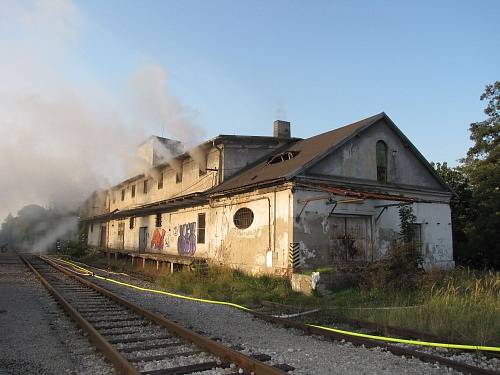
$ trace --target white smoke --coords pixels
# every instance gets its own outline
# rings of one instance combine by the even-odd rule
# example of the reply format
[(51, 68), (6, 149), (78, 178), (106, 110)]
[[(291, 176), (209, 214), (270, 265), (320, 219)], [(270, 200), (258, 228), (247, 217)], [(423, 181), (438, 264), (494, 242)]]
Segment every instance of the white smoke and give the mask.
[(74, 216), (67, 216), (59, 219), (56, 223), (51, 225), (50, 231), (49, 231), (35, 242), (35, 243), (28, 248), (35, 252), (45, 252), (53, 247), (54, 243), (59, 239), (67, 237), (70, 237), (78, 232), (78, 217)]
[(167, 88), (167, 70), (156, 64), (150, 62), (129, 77), (123, 77), (123, 82), (130, 82), (131, 94), (117, 94), (89, 75), (88, 70), (81, 62), (79, 48), (86, 20), (77, 6), (71, 0), (39, 0), (22, 2), (0, 2), (0, 223), (8, 212), (14, 212), (30, 202), (69, 211), (74, 210), (94, 189), (107, 187), (144, 168), (136, 154), (138, 144), (155, 130), (164, 129), (167, 136), (189, 143), (195, 141), (194, 134), (200, 135), (204, 132), (195, 125), (195, 112), (186, 108)]

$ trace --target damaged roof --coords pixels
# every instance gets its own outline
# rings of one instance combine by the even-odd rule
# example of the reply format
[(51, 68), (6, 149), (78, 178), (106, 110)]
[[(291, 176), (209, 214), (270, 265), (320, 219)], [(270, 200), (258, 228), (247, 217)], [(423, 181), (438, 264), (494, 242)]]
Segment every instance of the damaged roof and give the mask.
[(376, 115), (336, 129), (305, 139), (294, 142), (277, 151), (273, 156), (277, 156), (284, 155), (290, 153), (294, 156), (288, 160), (272, 164), (272, 157), (266, 156), (231, 178), (216, 187), (207, 193), (216, 193), (235, 189), (251, 185), (279, 180), (287, 180), (293, 177), (313, 163), (320, 157), (328, 153), (349, 139), (363, 129), (375, 123), (386, 116), (384, 112)]
[[(410, 141), (384, 112), (339, 128), (305, 139), (294, 141), (277, 150), (271, 157), (267, 156), (252, 164), (230, 179), (208, 191), (207, 194), (216, 194), (248, 187), (255, 185), (289, 180), (297, 176), (337, 148), (344, 144), (364, 130), (381, 120), (385, 121), (403, 140), (430, 172), (446, 190), (453, 192)], [(281, 162), (273, 163), (273, 158), (281, 158)]]

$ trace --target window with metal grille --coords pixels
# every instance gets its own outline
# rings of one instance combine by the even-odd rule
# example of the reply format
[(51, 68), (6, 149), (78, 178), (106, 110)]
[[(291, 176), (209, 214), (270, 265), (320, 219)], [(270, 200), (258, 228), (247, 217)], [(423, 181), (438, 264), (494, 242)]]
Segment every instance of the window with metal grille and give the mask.
[(158, 189), (163, 189), (163, 173), (160, 173), (158, 181)]
[(237, 210), (233, 217), (233, 221), (236, 227), (240, 229), (246, 229), (250, 227), (253, 222), (254, 218), (254, 214), (252, 210), (248, 208), (244, 207)]
[(198, 213), (198, 218), (197, 237), (197, 243), (205, 244), (205, 235), (206, 221), (206, 217), (205, 213), (200, 213), (199, 215)]
[(122, 189), (121, 194), (121, 200), (124, 201), (125, 197), (125, 189)]
[(148, 180), (144, 180), (143, 183), (143, 193), (146, 194), (148, 193)]
[(161, 213), (157, 213), (156, 216), (156, 227), (161, 227), (162, 225), (162, 218)]
[(133, 229), (135, 224), (135, 217), (130, 217), (129, 222), (129, 229)]
[(376, 144), (376, 153), (377, 175), (377, 181), (381, 183), (387, 183), (387, 146), (385, 142), (380, 140)]
[(131, 197), (134, 198), (135, 196), (136, 190), (136, 186), (135, 184), (131, 186)]

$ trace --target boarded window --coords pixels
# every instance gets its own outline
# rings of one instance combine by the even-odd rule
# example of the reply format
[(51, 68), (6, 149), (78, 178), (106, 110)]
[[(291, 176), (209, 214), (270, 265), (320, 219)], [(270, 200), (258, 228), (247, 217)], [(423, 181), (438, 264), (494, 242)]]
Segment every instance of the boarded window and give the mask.
[(131, 186), (131, 195), (133, 199), (135, 196), (136, 190), (136, 186), (135, 184)]
[(205, 213), (202, 213), (198, 214), (198, 219), (197, 238), (197, 243), (205, 244), (205, 235), (206, 221), (206, 217)]
[(160, 173), (158, 180), (158, 189), (163, 189), (163, 173)]
[(121, 194), (121, 200), (124, 201), (125, 197), (125, 189), (122, 189)]
[(241, 208), (237, 210), (235, 214), (234, 213), (233, 221), (236, 227), (240, 229), (246, 229), (250, 227), (253, 222), (254, 218), (254, 214), (252, 210), (248, 208), (244, 207), (246, 208)]
[(135, 224), (135, 217), (130, 217), (129, 222), (129, 229), (133, 229)]
[(148, 180), (144, 180), (143, 185), (143, 193), (146, 194), (148, 193)]
[(377, 175), (377, 181), (380, 183), (387, 183), (387, 147), (386, 143), (382, 141), (378, 141), (376, 145), (376, 153)]
[(157, 213), (156, 216), (156, 227), (161, 227), (162, 225), (162, 217), (161, 213)]

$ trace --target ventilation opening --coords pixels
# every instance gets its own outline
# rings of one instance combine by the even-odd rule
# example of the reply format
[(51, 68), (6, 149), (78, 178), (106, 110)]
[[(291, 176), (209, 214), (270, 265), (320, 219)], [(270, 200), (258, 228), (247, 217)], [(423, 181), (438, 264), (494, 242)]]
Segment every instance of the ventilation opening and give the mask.
[(275, 164), (289, 160), (293, 158), (298, 155), (299, 152), (297, 151), (288, 151), (283, 153), (270, 157), (272, 158), (269, 158), (267, 163), (268, 165), (273, 164)]
[(254, 218), (254, 214), (252, 210), (248, 208), (241, 208), (236, 211), (233, 218), (233, 221), (235, 225), (238, 229), (246, 229), (250, 227), (253, 222)]

